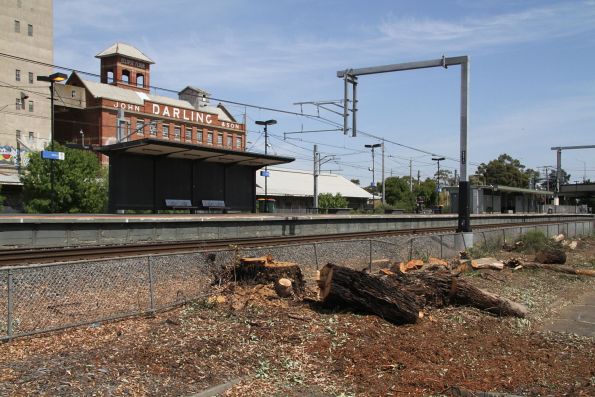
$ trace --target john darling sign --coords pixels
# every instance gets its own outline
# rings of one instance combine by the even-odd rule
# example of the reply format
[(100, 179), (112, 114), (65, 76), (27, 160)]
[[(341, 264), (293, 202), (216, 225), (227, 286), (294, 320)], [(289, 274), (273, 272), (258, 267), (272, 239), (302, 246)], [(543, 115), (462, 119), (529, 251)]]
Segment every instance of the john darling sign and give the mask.
[[(145, 103), (145, 112), (149, 106), (151, 114), (163, 117), (174, 118), (186, 121), (211, 125), (218, 121), (216, 115), (200, 112), (194, 110), (188, 109), (153, 103), (149, 104)], [(128, 104), (120, 102), (115, 102), (114, 107), (136, 112), (140, 112), (140, 106)], [(232, 122), (220, 121), (218, 125), (225, 128), (236, 129), (241, 130), (241, 124)]]

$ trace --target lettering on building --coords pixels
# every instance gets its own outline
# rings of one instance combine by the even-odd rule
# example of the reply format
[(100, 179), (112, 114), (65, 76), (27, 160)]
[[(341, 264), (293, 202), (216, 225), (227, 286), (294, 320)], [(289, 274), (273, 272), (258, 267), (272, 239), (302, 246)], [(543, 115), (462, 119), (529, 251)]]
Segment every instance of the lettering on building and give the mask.
[(132, 111), (136, 112), (140, 112), (141, 110), (139, 105), (128, 104), (120, 102), (115, 102), (114, 105), (115, 108), (120, 108), (124, 110)]
[(125, 65), (126, 65), (138, 68), (144, 69), (146, 68), (146, 64), (143, 62), (127, 58), (122, 57), (120, 62)]

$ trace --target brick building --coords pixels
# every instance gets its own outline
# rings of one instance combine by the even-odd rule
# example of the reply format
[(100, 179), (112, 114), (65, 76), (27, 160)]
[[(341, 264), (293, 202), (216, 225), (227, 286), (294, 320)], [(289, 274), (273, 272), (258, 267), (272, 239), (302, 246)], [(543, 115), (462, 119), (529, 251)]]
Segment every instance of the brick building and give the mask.
[(189, 85), (178, 93), (178, 98), (154, 95), (150, 85), (152, 60), (136, 48), (122, 43), (116, 43), (97, 55), (100, 60), (100, 82), (86, 80), (81, 73), (73, 72), (65, 84), (56, 84), (55, 119), (55, 139), (61, 143), (82, 145), (95, 151), (109, 167), (109, 187), (108, 210), (112, 212), (124, 210), (151, 210), (155, 212), (171, 209), (174, 202), (196, 211), (209, 210), (214, 206), (233, 211), (256, 212), (256, 171), (265, 166), (292, 162), (293, 158), (246, 152), (246, 124), (236, 121), (223, 105), (211, 106), (208, 92)]
[(180, 91), (177, 98), (150, 94), (151, 66), (154, 62), (147, 56), (133, 46), (122, 43), (116, 43), (95, 56), (100, 59), (100, 82), (85, 80), (81, 74), (73, 72), (65, 84), (56, 86), (56, 120), (55, 139), (62, 143), (77, 143), (93, 147), (109, 145), (140, 139), (149, 138), (215, 147), (240, 151), (244, 151), (246, 142), (245, 125), (235, 120), (223, 105), (211, 106), (208, 93), (203, 90), (189, 86)]

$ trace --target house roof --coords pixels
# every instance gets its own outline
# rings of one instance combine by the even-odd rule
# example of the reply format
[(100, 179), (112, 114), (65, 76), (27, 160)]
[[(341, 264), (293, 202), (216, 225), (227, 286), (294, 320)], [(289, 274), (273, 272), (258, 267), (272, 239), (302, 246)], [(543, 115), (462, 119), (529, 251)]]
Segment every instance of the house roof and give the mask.
[(78, 78), (91, 95), (95, 98), (104, 98), (116, 101), (128, 103), (136, 105), (144, 105), (144, 101), (147, 100), (155, 103), (208, 113), (214, 114), (218, 116), (219, 120), (231, 122), (235, 122), (234, 118), (230, 118), (227, 112), (217, 106), (206, 106), (196, 109), (187, 101), (164, 96), (146, 94), (146, 93), (119, 87), (114, 85), (95, 82), (87, 80), (83, 80), (77, 72), (72, 72)]
[(97, 58), (101, 58), (111, 56), (116, 54), (126, 56), (126, 57), (142, 61), (150, 64), (154, 64), (154, 61), (144, 54), (139, 50), (131, 45), (119, 42), (116, 42), (106, 49), (102, 51), (95, 56)]
[[(269, 167), (269, 175), (267, 183), (267, 194), (271, 196), (293, 196), (312, 197), (313, 193), (313, 173), (308, 171)], [(372, 199), (372, 195), (357, 185), (353, 183), (341, 175), (321, 173), (318, 177), (318, 192), (323, 193), (340, 194), (344, 197), (355, 198), (361, 198)], [(264, 177), (257, 171), (256, 181), (257, 185), (256, 190), (256, 195), (264, 195)]]

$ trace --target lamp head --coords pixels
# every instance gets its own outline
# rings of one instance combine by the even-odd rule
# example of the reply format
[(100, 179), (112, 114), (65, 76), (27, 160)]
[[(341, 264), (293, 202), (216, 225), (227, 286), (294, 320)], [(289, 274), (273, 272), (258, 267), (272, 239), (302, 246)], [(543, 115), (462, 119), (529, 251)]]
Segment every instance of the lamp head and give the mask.
[(260, 125), (268, 126), (269, 125), (273, 125), (277, 123), (277, 121), (273, 119), (269, 119), (271, 120), (261, 121), (255, 121), (255, 124)]

